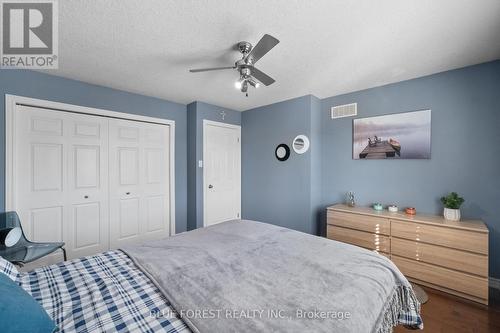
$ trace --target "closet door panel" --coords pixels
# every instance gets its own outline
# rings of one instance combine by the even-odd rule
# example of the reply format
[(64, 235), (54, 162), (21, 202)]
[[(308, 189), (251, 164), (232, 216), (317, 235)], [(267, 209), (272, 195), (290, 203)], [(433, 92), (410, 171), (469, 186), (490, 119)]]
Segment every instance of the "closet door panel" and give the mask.
[(141, 123), (132, 121), (110, 119), (109, 135), (110, 141), (109, 147), (110, 151), (109, 163), (110, 175), (109, 181), (110, 187), (109, 198), (110, 196), (110, 244), (111, 248), (117, 248), (123, 245), (141, 241), (141, 202), (142, 192), (140, 178), (140, 167), (141, 163), (140, 148), (140, 135)]
[(32, 231), (33, 238), (30, 240), (37, 242), (44, 242), (63, 241), (63, 236), (62, 232), (63, 228), (63, 206), (57, 206), (55, 207), (47, 207), (31, 210), (30, 228)]
[(100, 146), (82, 145), (76, 145), (72, 148), (74, 149), (75, 167), (74, 173), (75, 183), (75, 188), (79, 189), (92, 188), (99, 188), (100, 184), (100, 166), (101, 148)]
[(17, 106), (16, 111), (16, 125), (15, 170), (14, 208), (18, 211), (27, 237), (35, 241), (65, 241), (68, 259), (101, 252), (108, 248), (108, 188), (107, 183), (108, 161), (107, 119), (102, 117), (83, 115), (54, 110), (22, 106)]
[(143, 229), (144, 239), (155, 239), (169, 236), (170, 220), (170, 200), (169, 196), (170, 190), (170, 148), (170, 127), (156, 124), (144, 124), (143, 131), (143, 140), (142, 144), (144, 157), (144, 164), (142, 172), (144, 195), (144, 210), (145, 221)]
[(119, 184), (121, 186), (125, 186), (130, 185), (135, 186), (139, 186), (139, 147), (118, 147), (118, 162)]
[(165, 201), (165, 197), (160, 195), (161, 196), (150, 196), (146, 198), (147, 220), (147, 226), (146, 233), (164, 232), (165, 224), (165, 220), (169, 218), (166, 216)]
[(16, 143), (14, 160), (15, 180), (13, 207), (20, 217), (23, 229), (28, 239), (39, 241), (61, 241), (63, 237), (63, 213), (66, 202), (65, 197), (66, 161), (65, 139), (63, 129), (65, 120), (58, 112), (30, 107), (18, 106), (16, 110)]
[(127, 198), (119, 200), (119, 222), (120, 220), (119, 239), (121, 240), (125, 240), (129, 238), (138, 237), (140, 236), (140, 199), (136, 197), (137, 198)]
[(32, 190), (37, 192), (44, 191), (61, 191), (63, 188), (63, 179), (62, 175), (63, 163), (63, 145), (55, 143), (54, 144), (48, 143), (31, 143), (31, 150), (32, 189)]
[(146, 182), (149, 186), (149, 184), (161, 184), (164, 180), (164, 167), (165, 169), (164, 160), (164, 153), (162, 149), (145, 149), (146, 161)]
[(79, 250), (91, 247), (98, 247), (101, 243), (104, 236), (99, 230), (101, 230), (103, 226), (103, 222), (101, 216), (101, 208), (99, 202), (91, 202), (93, 203), (79, 204), (73, 205), (74, 236), (74, 248)]
[(111, 119), (110, 124), (110, 239), (112, 249), (125, 245), (168, 236), (170, 224), (169, 195), (169, 126), (132, 121)]
[(66, 216), (68, 223), (66, 238), (70, 246), (69, 256), (73, 258), (80, 257), (106, 251), (109, 247), (108, 216), (109, 212), (108, 193), (108, 118), (68, 113), (69, 122), (68, 131), (68, 195), (69, 205)]

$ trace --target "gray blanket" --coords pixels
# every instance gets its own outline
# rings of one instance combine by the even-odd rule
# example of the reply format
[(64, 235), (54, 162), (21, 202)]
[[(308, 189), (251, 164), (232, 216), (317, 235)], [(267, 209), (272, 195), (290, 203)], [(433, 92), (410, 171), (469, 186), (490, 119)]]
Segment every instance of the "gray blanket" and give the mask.
[(166, 239), (123, 249), (148, 276), (153, 280), (193, 331), (205, 333), (218, 332), (389, 332), (398, 321), (398, 316), (409, 309), (418, 309), (419, 305), (408, 282), (391, 261), (380, 255), (354, 246), (259, 222), (236, 220), (180, 234)]

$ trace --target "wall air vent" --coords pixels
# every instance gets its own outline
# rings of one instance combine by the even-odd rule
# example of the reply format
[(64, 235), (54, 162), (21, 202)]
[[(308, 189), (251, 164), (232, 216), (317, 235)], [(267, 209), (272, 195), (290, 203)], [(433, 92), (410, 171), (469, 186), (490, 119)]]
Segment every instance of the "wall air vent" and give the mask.
[(350, 103), (352, 104), (348, 104), (337, 106), (331, 107), (331, 118), (334, 119), (346, 117), (356, 116), (357, 114), (357, 103)]

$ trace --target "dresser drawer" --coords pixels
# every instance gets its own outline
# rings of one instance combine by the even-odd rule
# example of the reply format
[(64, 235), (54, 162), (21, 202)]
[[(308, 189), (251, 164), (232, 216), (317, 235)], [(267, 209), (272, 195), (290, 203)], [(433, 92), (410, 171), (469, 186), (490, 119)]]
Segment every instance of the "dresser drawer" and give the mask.
[(391, 241), (391, 253), (398, 256), (423, 262), (437, 265), (456, 270), (486, 277), (488, 276), (488, 256), (477, 254), (449, 248), (392, 237)]
[(390, 221), (385, 218), (380, 218), (371, 216), (367, 216), (359, 214), (346, 213), (335, 211), (328, 211), (327, 216), (327, 224), (333, 225), (355, 229), (377, 234), (390, 235)]
[(386, 236), (345, 228), (336, 226), (328, 225), (327, 230), (327, 238), (355, 245), (372, 250), (380, 252), (390, 253), (390, 238)]
[(488, 255), (488, 234), (484, 233), (446, 227), (437, 226), (419, 223), (393, 220), (391, 222), (391, 236), (410, 240), (448, 247)]
[(392, 260), (403, 274), (409, 278), (413, 278), (425, 282), (476, 297), (482, 300), (488, 300), (488, 279), (467, 274), (444, 268), (399, 257), (399, 256), (392, 255)]

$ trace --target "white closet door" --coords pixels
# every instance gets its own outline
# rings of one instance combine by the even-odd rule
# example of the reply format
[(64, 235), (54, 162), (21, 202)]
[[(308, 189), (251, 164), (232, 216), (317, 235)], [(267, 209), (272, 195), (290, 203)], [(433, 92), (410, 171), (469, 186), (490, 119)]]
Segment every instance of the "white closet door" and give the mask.
[(107, 150), (107, 119), (99, 117), (87, 116), (52, 110), (30, 107), (19, 106), (16, 111), (16, 141), (14, 166), (15, 170), (14, 207), (19, 213), (25, 232), (31, 241), (65, 241), (68, 257), (72, 258), (99, 252), (108, 249), (108, 243)]
[(74, 114), (68, 113), (69, 123), (67, 146), (68, 154), (68, 176), (67, 189), (69, 206), (65, 216), (68, 223), (65, 237), (71, 253), (71, 259), (109, 250), (109, 208), (108, 185), (108, 119), (102, 117)]
[(142, 164), (143, 168), (141, 174), (143, 186), (143, 197), (144, 201), (143, 230), (145, 240), (162, 238), (170, 235), (170, 163), (170, 127), (163, 125), (144, 123), (142, 128), (143, 138), (142, 146), (144, 159)]
[(111, 248), (117, 248), (121, 246), (150, 239), (165, 237), (169, 235), (170, 220), (169, 193), (169, 158), (169, 126), (123, 120), (111, 119), (109, 128), (110, 152), (109, 168), (110, 172), (110, 242)]

